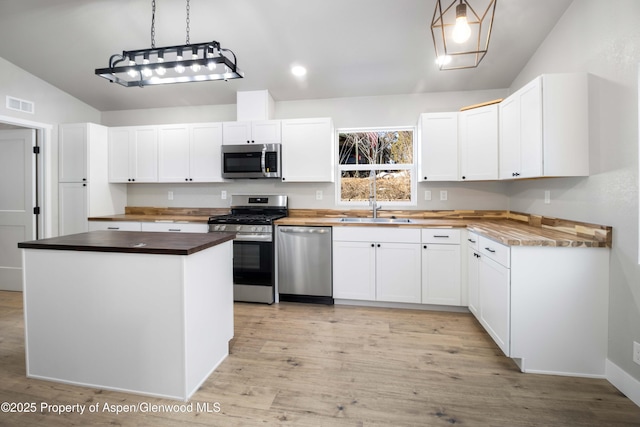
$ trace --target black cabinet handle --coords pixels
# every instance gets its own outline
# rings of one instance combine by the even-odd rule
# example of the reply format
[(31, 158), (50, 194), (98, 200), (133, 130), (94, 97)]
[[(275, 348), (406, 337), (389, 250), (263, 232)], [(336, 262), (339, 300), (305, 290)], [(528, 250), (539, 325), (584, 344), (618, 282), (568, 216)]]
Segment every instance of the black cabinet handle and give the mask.
[(427, 249), (427, 245), (424, 245), (423, 248), (426, 249)]
[(485, 247), (485, 251), (486, 250), (491, 253), (495, 253), (496, 251), (488, 247)]
[(425, 175), (424, 180), (427, 180), (427, 177)]
[(448, 238), (451, 236), (447, 235), (435, 235), (432, 237), (437, 238)]
[(462, 179), (465, 180), (466, 178), (466, 176), (462, 176)]
[(377, 244), (377, 247), (381, 247), (381, 245), (379, 244)]
[(469, 238), (468, 241), (472, 243), (476, 243), (476, 241), (472, 239)]
[(372, 242), (371, 247), (375, 247), (375, 246)]

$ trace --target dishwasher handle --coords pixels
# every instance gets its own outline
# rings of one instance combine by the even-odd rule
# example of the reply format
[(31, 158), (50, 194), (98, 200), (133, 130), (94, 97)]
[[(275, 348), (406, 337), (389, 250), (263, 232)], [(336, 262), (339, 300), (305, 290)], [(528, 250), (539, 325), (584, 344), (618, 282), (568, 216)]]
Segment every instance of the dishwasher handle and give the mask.
[(278, 229), (279, 231), (284, 233), (301, 234), (325, 234), (330, 231), (330, 227), (299, 227), (279, 226)]

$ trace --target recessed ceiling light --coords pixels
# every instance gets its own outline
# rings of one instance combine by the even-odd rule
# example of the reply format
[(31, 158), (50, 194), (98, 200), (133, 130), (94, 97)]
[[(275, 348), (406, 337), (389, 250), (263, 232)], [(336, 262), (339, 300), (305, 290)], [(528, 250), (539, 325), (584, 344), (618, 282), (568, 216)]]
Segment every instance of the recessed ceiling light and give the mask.
[(296, 65), (298, 66), (294, 66), (291, 68), (291, 72), (294, 76), (299, 77), (305, 76), (307, 72), (306, 68), (302, 66)]

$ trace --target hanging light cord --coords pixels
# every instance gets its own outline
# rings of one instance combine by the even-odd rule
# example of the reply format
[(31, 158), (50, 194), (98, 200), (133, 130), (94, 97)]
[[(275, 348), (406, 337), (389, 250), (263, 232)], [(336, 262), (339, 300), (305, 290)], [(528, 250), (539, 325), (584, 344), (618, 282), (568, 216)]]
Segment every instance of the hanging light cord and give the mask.
[(186, 45), (190, 45), (190, 0), (186, 0)]
[(151, 32), (151, 48), (155, 50), (155, 18), (156, 4), (155, 0), (152, 0), (152, 11)]

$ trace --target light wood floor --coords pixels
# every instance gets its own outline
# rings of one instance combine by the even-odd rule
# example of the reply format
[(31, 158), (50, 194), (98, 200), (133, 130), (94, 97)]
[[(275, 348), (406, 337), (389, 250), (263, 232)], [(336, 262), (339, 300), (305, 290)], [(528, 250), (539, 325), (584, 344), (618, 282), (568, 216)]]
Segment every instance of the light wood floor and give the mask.
[[(421, 311), (293, 304), (272, 305), (235, 304), (235, 337), (231, 344), (231, 354), (193, 397), (184, 413), (161, 412), (149, 405), (184, 404), (179, 402), (29, 379), (25, 377), (24, 328), (21, 293), (0, 292), (0, 403), (9, 402), (16, 409), (19, 404), (36, 403), (36, 413), (0, 413), (0, 426), (124, 425), (129, 426), (173, 426), (186, 424), (224, 426), (442, 426), (455, 424), (469, 426), (640, 426), (640, 409), (605, 380), (574, 378), (520, 373), (510, 359), (504, 357), (471, 315)], [(76, 413), (61, 415), (40, 411), (42, 403), (52, 405), (88, 405), (83, 415)], [(119, 405), (138, 405), (147, 412), (116, 414), (105, 409), (105, 404), (113, 410)], [(99, 407), (97, 413), (88, 413), (91, 404)]]

